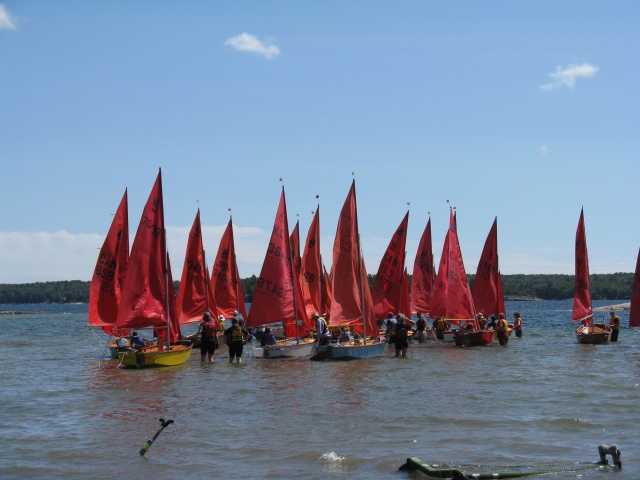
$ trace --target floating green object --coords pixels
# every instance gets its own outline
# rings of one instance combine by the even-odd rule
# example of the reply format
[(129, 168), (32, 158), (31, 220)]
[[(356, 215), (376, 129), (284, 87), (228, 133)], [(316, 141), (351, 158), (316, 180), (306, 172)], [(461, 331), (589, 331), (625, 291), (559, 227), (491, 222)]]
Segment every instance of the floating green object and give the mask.
[(162, 418), (159, 419), (161, 425), (157, 432), (155, 434), (152, 439), (146, 440), (148, 441), (144, 444), (139, 453), (143, 457), (147, 451), (151, 446), (156, 439), (160, 434), (164, 428), (168, 426), (170, 424), (175, 422), (171, 420), (166, 421)]
[(537, 475), (554, 474), (566, 472), (573, 472), (599, 469), (608, 464), (606, 457), (607, 454), (611, 454), (614, 466), (618, 469), (622, 469), (620, 451), (616, 445), (608, 446), (599, 444), (598, 449), (600, 457), (600, 461), (592, 464), (557, 470), (538, 470), (516, 471), (493, 472), (481, 473), (466, 473), (462, 468), (440, 468), (427, 464), (416, 458), (407, 458), (406, 463), (401, 466), (398, 470), (420, 471), (430, 477), (435, 478), (459, 480), (506, 479), (523, 477)]

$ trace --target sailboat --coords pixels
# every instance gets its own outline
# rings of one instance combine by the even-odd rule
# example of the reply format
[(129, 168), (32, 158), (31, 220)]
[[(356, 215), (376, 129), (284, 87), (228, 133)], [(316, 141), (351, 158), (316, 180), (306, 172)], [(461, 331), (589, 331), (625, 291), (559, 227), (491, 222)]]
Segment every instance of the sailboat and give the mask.
[[(472, 294), (475, 309), (477, 313), (482, 313), (486, 319), (493, 315), (497, 317), (501, 313), (506, 315), (499, 265), (497, 233), (497, 217), (496, 217), (485, 242), (483, 250), (477, 268)], [(470, 335), (472, 341), (474, 336), (480, 336), (475, 332)], [(498, 339), (494, 330), (493, 340)], [(507, 335), (510, 333), (511, 329), (507, 329)]]
[(323, 268), (321, 259), (320, 244), (319, 205), (315, 213), (308, 232), (302, 257), (300, 270), (302, 294), (306, 315), (310, 318), (315, 312), (324, 313), (322, 306)]
[(594, 344), (605, 343), (610, 341), (612, 330), (609, 325), (601, 323), (593, 324), (593, 318), (592, 301), (591, 297), (588, 258), (588, 252), (587, 248), (583, 209), (581, 211), (578, 226), (576, 231), (575, 250), (575, 290), (572, 317), (572, 322), (582, 322), (582, 325), (576, 329), (576, 338), (579, 343), (588, 344)]
[(435, 277), (434, 272), (435, 272), (432, 249), (431, 220), (430, 217), (420, 240), (414, 262), (412, 281), (412, 300), (413, 304), (412, 309), (412, 313), (420, 313), (430, 317), (431, 307), (431, 298)]
[(217, 305), (218, 315), (222, 315), (225, 319), (234, 317), (234, 311), (238, 311), (246, 320), (247, 314), (236, 258), (232, 218), (230, 217), (228, 224), (220, 241), (214, 265), (212, 266), (211, 281), (215, 300)]
[(296, 273), (291, 248), (286, 205), (284, 185), (274, 223), (272, 233), (254, 295), (246, 326), (253, 327), (282, 323), (286, 338), (279, 341), (277, 345), (261, 346), (252, 346), (253, 357), (262, 358), (274, 358), (308, 356), (312, 354), (316, 341), (311, 336), (312, 322), (306, 315), (303, 307), (299, 278)]
[(390, 315), (395, 315), (402, 313), (410, 317), (410, 311), (402, 309), (403, 280), (407, 229), (408, 225), (409, 212), (407, 212), (392, 237), (379, 266), (372, 291), (372, 297), (374, 308), (375, 316), (378, 322), (382, 322)]
[[(188, 239), (181, 279), (177, 296), (177, 317), (179, 325), (183, 326), (192, 324), (201, 321), (205, 312), (209, 312), (217, 329), (223, 328), (218, 324), (218, 315), (212, 287), (210, 283), (205, 253), (203, 245), (200, 211), (199, 208), (191, 228)], [(186, 337), (199, 344), (200, 339), (193, 336)]]
[(635, 273), (632, 286), (631, 299), (629, 318), (629, 327), (640, 327), (640, 252), (639, 250), (636, 266)]
[(126, 346), (128, 342), (123, 336), (129, 335), (128, 329), (119, 332), (114, 328), (121, 296), (121, 290), (126, 273), (129, 259), (128, 195), (125, 190), (97, 259), (91, 281), (88, 314), (88, 327), (93, 328), (97, 327), (116, 338), (107, 343), (112, 358), (117, 358), (117, 348)]
[(333, 262), (331, 274), (332, 290), (332, 299), (329, 319), (331, 326), (348, 326), (352, 332), (358, 333), (361, 337), (350, 342), (316, 347), (316, 354), (311, 360), (337, 359), (359, 359), (376, 357), (381, 355), (387, 344), (379, 339), (377, 326), (370, 289), (368, 284), (366, 270), (361, 251), (358, 227), (355, 183), (354, 179), (340, 215), (333, 250)]
[(493, 332), (481, 331), (477, 322), (475, 309), (464, 266), (457, 231), (457, 219), (450, 209), (450, 224), (444, 244), (437, 276), (436, 283), (432, 296), (431, 313), (432, 317), (442, 317), (446, 322), (460, 326), (470, 324), (474, 333), (479, 332), (471, 337), (468, 333), (457, 331), (445, 335), (445, 340), (454, 341), (458, 344), (481, 345), (490, 343), (493, 337)]
[(153, 367), (178, 365), (187, 362), (193, 347), (176, 343), (180, 338), (174, 322), (175, 307), (172, 308), (173, 287), (170, 283), (170, 276), (166, 246), (166, 233), (165, 229), (161, 170), (157, 178), (143, 212), (132, 248), (117, 315), (116, 327), (132, 329), (153, 328), (159, 335), (157, 345), (144, 347), (139, 350), (132, 350), (118, 353), (118, 357), (122, 365), (133, 367)]

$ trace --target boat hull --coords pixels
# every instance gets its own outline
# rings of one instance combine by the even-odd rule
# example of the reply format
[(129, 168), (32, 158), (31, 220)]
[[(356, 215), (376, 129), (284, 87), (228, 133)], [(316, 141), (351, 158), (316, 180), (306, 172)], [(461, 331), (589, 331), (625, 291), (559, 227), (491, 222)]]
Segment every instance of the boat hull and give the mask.
[(610, 342), (612, 330), (609, 325), (597, 323), (591, 326), (581, 326), (576, 329), (576, 338), (578, 343), (587, 344), (600, 344)]
[(464, 332), (460, 330), (456, 330), (454, 336), (454, 341), (456, 346), (484, 346), (490, 344), (493, 340), (494, 336), (494, 332), (490, 330), (482, 330), (471, 332)]
[(122, 365), (126, 367), (142, 368), (175, 366), (185, 363), (190, 357), (192, 350), (192, 346), (180, 345), (172, 345), (169, 350), (158, 352), (156, 346), (148, 347), (138, 350), (131, 350), (124, 352), (118, 352), (118, 357)]
[(308, 339), (303, 339), (298, 343), (294, 340), (264, 347), (260, 346), (253, 346), (252, 349), (253, 356), (256, 358), (264, 358), (273, 359), (280, 358), (303, 357), (312, 355), (317, 344), (316, 340)]
[(312, 359), (315, 360), (345, 360), (364, 359), (377, 357), (381, 355), (387, 346), (386, 342), (375, 343), (369, 340), (366, 344), (363, 343), (359, 344), (356, 342), (348, 344), (341, 344), (322, 346), (316, 346), (316, 353)]

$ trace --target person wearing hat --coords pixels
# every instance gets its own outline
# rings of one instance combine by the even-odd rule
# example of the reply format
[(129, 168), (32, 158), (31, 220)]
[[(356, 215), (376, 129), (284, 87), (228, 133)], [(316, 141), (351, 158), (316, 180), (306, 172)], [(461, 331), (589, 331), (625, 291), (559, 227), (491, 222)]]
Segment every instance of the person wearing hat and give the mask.
[(238, 310), (234, 310), (233, 314), (233, 318), (237, 320), (239, 324), (243, 327), (244, 325), (244, 318), (243, 316)]
[(478, 323), (480, 331), (481, 330), (486, 330), (488, 327), (487, 321), (485, 317), (484, 317), (482, 313), (478, 313), (477, 316)]
[(315, 311), (312, 317), (316, 324), (316, 337), (319, 346), (324, 346), (330, 344), (331, 337), (331, 333), (328, 327), (328, 322), (321, 316)]
[(212, 320), (209, 312), (205, 312), (197, 333), (200, 333), (201, 337), (200, 351), (201, 353), (201, 363), (205, 363), (208, 357), (209, 364), (213, 362), (213, 354), (218, 347), (217, 334), (217, 329), (215, 324)]

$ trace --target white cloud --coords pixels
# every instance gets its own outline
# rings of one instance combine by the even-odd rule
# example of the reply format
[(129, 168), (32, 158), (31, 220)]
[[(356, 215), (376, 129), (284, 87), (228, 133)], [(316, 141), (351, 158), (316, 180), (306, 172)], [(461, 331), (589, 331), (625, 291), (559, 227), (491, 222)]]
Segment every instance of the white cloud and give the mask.
[(539, 145), (537, 148), (538, 153), (543, 156), (546, 156), (549, 152), (549, 150), (547, 146), (545, 145)]
[(13, 30), (17, 29), (17, 25), (15, 20), (6, 8), (4, 4), (0, 4), (0, 30)]
[(262, 56), (270, 60), (272, 60), (280, 54), (280, 50), (278, 46), (269, 42), (263, 42), (253, 35), (246, 33), (241, 34), (230, 38), (225, 41), (224, 45), (228, 46), (233, 49), (239, 51), (244, 51), (254, 53)]
[(599, 67), (585, 63), (581, 65), (572, 64), (564, 68), (561, 66), (556, 66), (556, 71), (549, 74), (551, 82), (541, 85), (539, 89), (548, 90), (552, 90), (560, 88), (563, 86), (570, 88), (574, 88), (577, 78), (589, 78), (595, 75), (598, 71)]
[[(50, 232), (0, 232), (0, 283), (27, 283), (63, 280), (90, 280), (105, 234), (73, 234), (66, 231)], [(246, 277), (259, 274), (267, 248), (270, 232), (254, 227), (242, 227), (234, 226), (234, 235), (240, 275)], [(167, 226), (167, 245), (170, 253), (174, 280), (179, 280), (182, 272), (187, 240), (190, 227), (177, 227)], [(220, 241), (227, 224), (220, 226), (203, 226), (203, 235), (207, 259), (210, 268), (215, 259)], [(130, 242), (132, 245), (135, 231), (131, 231)]]

